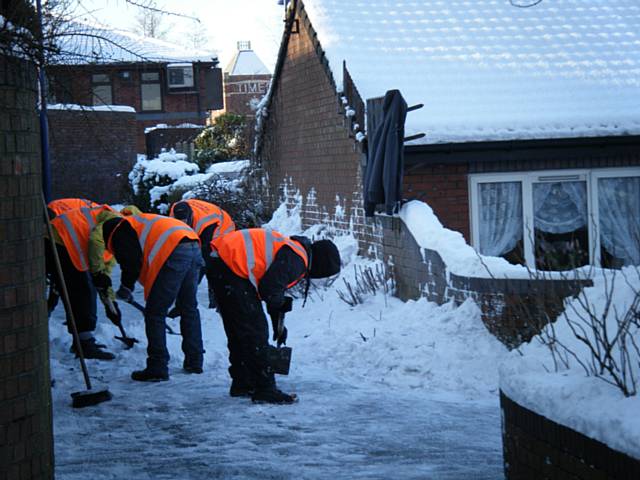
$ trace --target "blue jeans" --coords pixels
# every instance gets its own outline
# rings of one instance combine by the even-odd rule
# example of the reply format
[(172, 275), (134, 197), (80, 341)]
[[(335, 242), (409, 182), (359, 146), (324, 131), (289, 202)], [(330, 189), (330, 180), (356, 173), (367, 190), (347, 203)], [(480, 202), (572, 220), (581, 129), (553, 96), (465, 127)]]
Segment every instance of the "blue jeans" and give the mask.
[(175, 302), (181, 314), (180, 323), (182, 338), (182, 348), (185, 357), (183, 366), (190, 367), (202, 367), (203, 361), (203, 348), (200, 317), (198, 312), (196, 294), (199, 281), (199, 276), (203, 263), (200, 248), (197, 242), (180, 243), (167, 259), (156, 278), (146, 303), (145, 314), (145, 326), (148, 343), (147, 369), (154, 373), (163, 374), (168, 373), (169, 354), (166, 345), (166, 316), (171, 305)]

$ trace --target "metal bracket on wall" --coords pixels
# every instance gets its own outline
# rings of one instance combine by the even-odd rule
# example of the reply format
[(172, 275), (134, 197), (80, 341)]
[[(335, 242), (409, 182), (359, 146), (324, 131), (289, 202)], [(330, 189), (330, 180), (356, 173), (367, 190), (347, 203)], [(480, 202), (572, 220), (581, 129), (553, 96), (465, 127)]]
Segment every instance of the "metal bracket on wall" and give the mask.
[[(403, 141), (404, 143), (422, 138), (426, 136), (426, 134), (424, 133), (420, 133), (406, 137), (404, 137)], [(420, 103), (422, 104), (418, 104), (408, 107), (407, 109), (407, 113), (423, 108), (424, 104)]]

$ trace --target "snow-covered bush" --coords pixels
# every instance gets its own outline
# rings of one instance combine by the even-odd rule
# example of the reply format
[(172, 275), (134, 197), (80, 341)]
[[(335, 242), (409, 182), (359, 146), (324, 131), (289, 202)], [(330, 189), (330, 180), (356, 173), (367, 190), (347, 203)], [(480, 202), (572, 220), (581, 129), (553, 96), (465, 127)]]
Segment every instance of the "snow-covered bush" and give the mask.
[[(187, 191), (176, 190), (175, 195), (181, 198), (175, 198), (174, 202), (183, 198), (195, 198), (216, 204), (227, 212), (232, 218), (238, 229), (243, 228), (259, 227), (272, 215), (263, 201), (259, 176), (249, 168), (245, 168), (238, 178), (232, 179), (214, 171), (208, 174), (209, 176), (206, 180), (199, 183), (193, 188)], [(223, 164), (213, 164), (212, 169), (217, 166)]]
[[(172, 151), (164, 152), (154, 159), (148, 160), (140, 156), (129, 174), (129, 180), (133, 193), (133, 202), (144, 211), (166, 213), (168, 195), (177, 181), (185, 183), (202, 180), (202, 177), (197, 176), (200, 169), (197, 164), (186, 161), (186, 155)], [(193, 177), (185, 181), (184, 177)]]
[(195, 139), (195, 159), (203, 170), (207, 168), (212, 163), (221, 161), (248, 158), (249, 152), (247, 137), (247, 124), (244, 116), (228, 113), (226, 113), (215, 118), (213, 124), (205, 128)]

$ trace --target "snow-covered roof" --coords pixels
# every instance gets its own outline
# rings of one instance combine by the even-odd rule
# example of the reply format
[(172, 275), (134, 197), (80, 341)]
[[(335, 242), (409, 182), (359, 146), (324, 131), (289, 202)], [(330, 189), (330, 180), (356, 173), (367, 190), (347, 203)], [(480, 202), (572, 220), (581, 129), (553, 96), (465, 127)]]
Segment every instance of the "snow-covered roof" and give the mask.
[(118, 63), (139, 62), (154, 62), (169, 63), (203, 61), (217, 61), (217, 53), (213, 51), (205, 51), (187, 48), (155, 38), (145, 37), (124, 30), (116, 29), (93, 23), (75, 21), (64, 24), (64, 30), (57, 35), (55, 41), (61, 52), (50, 61), (56, 64)]
[(238, 50), (225, 69), (225, 73), (232, 75), (269, 75), (271, 73), (253, 50)]
[(637, 0), (544, 0), (530, 8), (519, 8), (511, 4), (533, 4), (527, 0), (361, 0), (346, 2), (342, 0), (301, 0), (325, 52), (338, 89), (342, 88), (342, 65), (343, 59), (363, 99), (382, 96), (390, 89), (399, 89), (409, 104), (424, 103), (424, 108), (408, 113), (406, 134), (424, 132), (427, 136), (416, 143), (429, 143), (640, 134), (640, 5)]

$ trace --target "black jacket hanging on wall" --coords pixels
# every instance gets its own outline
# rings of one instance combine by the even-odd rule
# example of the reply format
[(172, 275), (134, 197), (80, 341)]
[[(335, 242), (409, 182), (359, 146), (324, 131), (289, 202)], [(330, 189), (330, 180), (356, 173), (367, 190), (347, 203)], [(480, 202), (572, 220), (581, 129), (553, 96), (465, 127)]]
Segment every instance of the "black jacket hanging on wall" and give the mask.
[(407, 111), (407, 104), (398, 90), (390, 90), (385, 94), (383, 106), (383, 115), (380, 123), (376, 128), (369, 140), (368, 158), (363, 182), (365, 215), (373, 216), (376, 204), (384, 204), (386, 213), (392, 215), (401, 200), (401, 188), (403, 172), (404, 146), (404, 127)]

